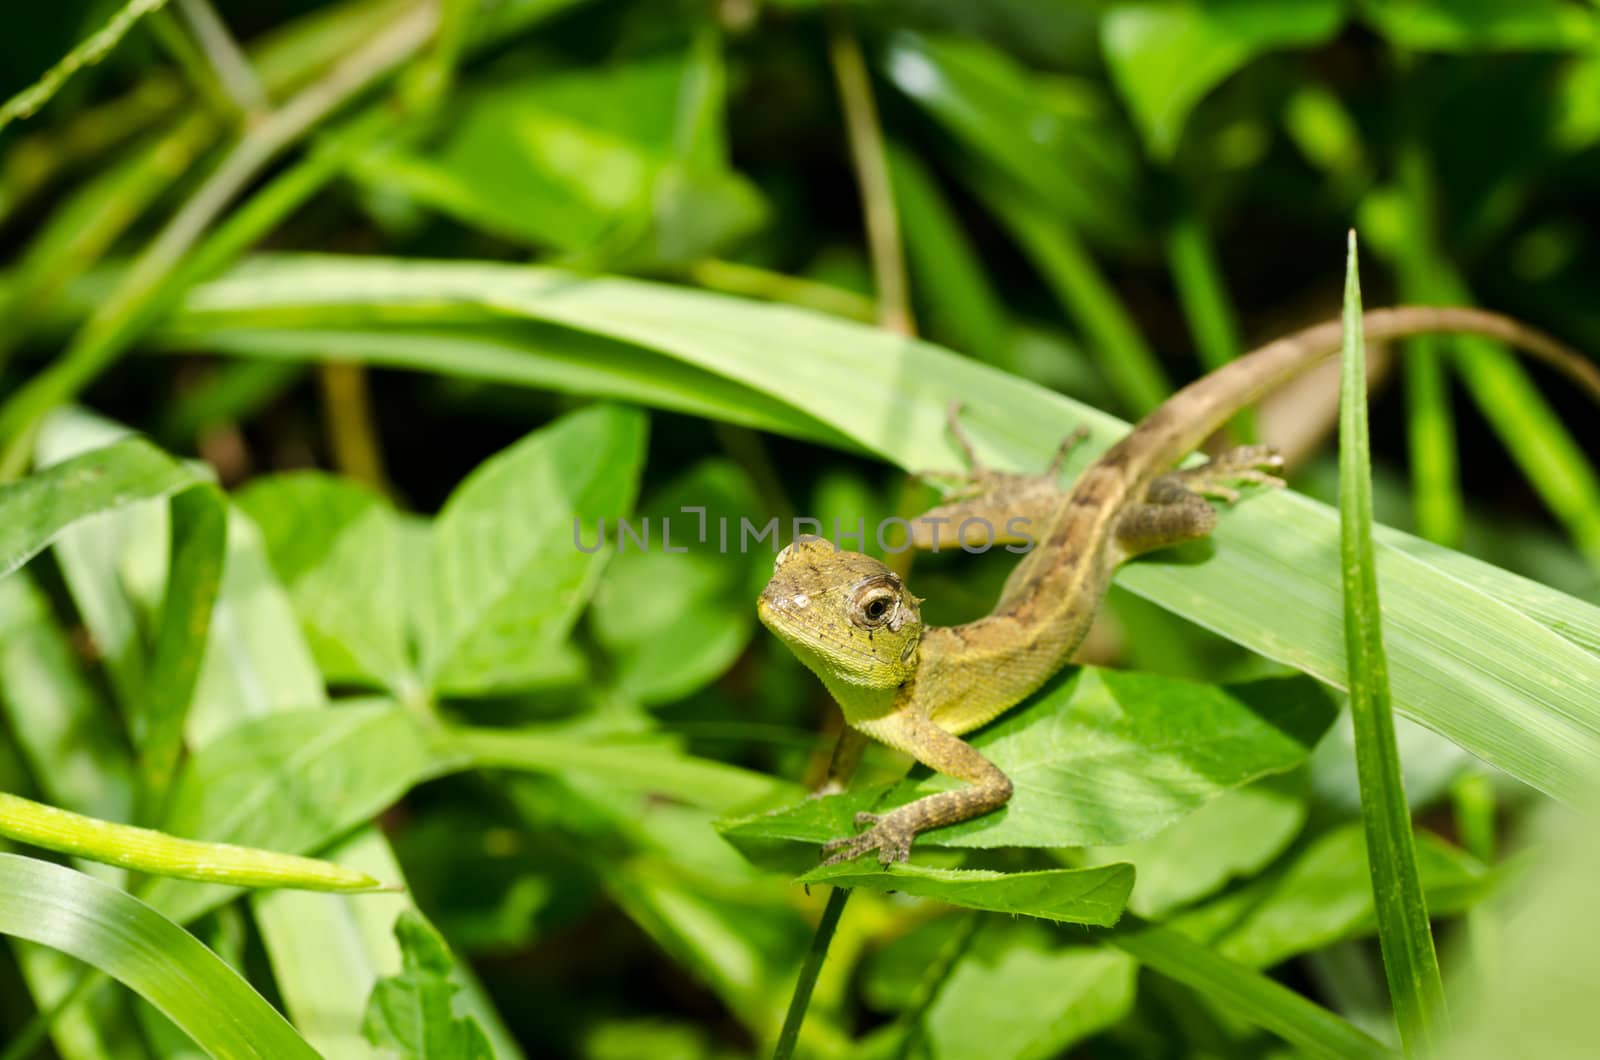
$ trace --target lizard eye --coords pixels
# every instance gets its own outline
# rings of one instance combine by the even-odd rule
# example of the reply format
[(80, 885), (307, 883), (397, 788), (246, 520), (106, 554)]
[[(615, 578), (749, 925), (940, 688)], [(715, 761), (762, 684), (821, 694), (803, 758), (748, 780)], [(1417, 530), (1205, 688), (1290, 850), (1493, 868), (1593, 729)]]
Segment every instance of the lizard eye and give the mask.
[(857, 596), (852, 603), (852, 619), (857, 626), (864, 628), (880, 626), (889, 621), (895, 614), (896, 592), (890, 587), (880, 585), (867, 588)]

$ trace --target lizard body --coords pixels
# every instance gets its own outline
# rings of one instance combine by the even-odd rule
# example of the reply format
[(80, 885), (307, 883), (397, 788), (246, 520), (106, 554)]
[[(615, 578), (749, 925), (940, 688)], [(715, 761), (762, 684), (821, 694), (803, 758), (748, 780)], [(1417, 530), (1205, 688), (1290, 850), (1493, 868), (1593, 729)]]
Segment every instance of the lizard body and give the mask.
[[(1053, 471), (1033, 477), (974, 467), (964, 499), (929, 512), (959, 525), (962, 516), (982, 515), (996, 527), (1019, 515), (1045, 531), (1011, 574), (992, 612), (974, 621), (951, 627), (923, 626), (916, 598), (883, 563), (820, 539), (800, 539), (783, 550), (757, 604), (760, 617), (827, 686), (849, 725), (829, 773), (833, 785), (853, 767), (864, 734), (970, 786), (927, 796), (882, 815), (858, 815), (867, 830), (826, 844), (829, 864), (876, 850), (884, 863), (906, 859), (916, 833), (995, 810), (1011, 797), (1011, 781), (960, 737), (1022, 701), (1068, 662), (1089, 628), (1117, 567), (1132, 556), (1209, 535), (1217, 520), (1207, 496), (1234, 499), (1225, 481), (1280, 482), (1268, 472), (1280, 463), (1267, 448), (1246, 446), (1193, 469), (1172, 472), (1172, 467), (1247, 405), (1340, 347), (1341, 324), (1333, 320), (1263, 346), (1176, 392), (1090, 465), (1064, 494)], [(1561, 368), (1600, 396), (1600, 368), (1541, 333), (1495, 313), (1455, 307), (1402, 307), (1366, 313), (1363, 326), (1369, 339), (1385, 339), (1432, 332), (1472, 333), (1503, 340)], [(927, 533), (917, 533), (912, 544), (928, 548)]]

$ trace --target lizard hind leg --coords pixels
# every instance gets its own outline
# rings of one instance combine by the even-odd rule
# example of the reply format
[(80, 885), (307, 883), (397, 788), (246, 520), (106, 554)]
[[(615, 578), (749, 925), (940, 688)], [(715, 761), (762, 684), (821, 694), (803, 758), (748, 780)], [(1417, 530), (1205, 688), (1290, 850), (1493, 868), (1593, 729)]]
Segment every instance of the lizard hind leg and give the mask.
[(1282, 459), (1267, 446), (1242, 446), (1225, 452), (1203, 464), (1161, 475), (1152, 482), (1142, 503), (1129, 508), (1117, 522), (1117, 540), (1126, 558), (1208, 536), (1216, 526), (1217, 514), (1207, 497), (1231, 504), (1239, 499), (1239, 493), (1227, 483), (1251, 483), (1283, 487), (1284, 481), (1272, 472), (1282, 468)]
[(1284, 466), (1282, 457), (1269, 445), (1245, 445), (1227, 450), (1197, 466), (1172, 472), (1189, 490), (1202, 496), (1220, 500), (1232, 504), (1239, 499), (1239, 492), (1227, 483), (1249, 483), (1281, 488), (1286, 484), (1279, 474)]

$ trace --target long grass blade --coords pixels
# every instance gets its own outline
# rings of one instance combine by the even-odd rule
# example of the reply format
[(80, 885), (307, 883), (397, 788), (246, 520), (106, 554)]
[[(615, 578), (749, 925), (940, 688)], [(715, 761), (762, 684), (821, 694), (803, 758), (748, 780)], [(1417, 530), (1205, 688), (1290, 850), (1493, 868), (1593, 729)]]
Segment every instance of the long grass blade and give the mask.
[(1394, 1011), (1407, 1055), (1430, 1054), (1446, 1034), (1443, 987), (1417, 868), (1414, 842), (1398, 757), (1378, 597), (1377, 573), (1372, 536), (1372, 500), (1366, 405), (1365, 358), (1355, 234), (1351, 232), (1345, 299), (1340, 444), (1340, 507), (1346, 646), (1358, 775), (1379, 936)]

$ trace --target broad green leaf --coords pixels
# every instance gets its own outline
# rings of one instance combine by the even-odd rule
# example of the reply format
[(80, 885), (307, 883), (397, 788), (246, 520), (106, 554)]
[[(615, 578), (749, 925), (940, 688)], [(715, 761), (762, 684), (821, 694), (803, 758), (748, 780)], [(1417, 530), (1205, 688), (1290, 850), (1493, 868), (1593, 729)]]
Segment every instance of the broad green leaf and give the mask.
[(589, 616), (597, 641), (614, 656), (614, 679), (622, 692), (647, 704), (678, 699), (723, 673), (747, 646), (753, 626), (751, 557), (737, 554), (719, 544), (720, 531), (759, 511), (759, 501), (747, 475), (733, 462), (721, 458), (700, 463), (658, 489), (629, 524), (643, 529), (644, 543), (622, 536), (618, 553), (609, 562), (594, 595)]
[[(385, 702), (370, 702), (323, 710), (282, 711), (236, 726), (190, 757), (175, 787), (163, 830), (176, 835), (296, 853), (317, 849), (382, 811), (419, 780), (448, 770), (411, 714)], [(140, 896), (183, 923), (238, 894), (234, 889), (152, 880)]]
[(443, 938), (418, 912), (407, 910), (394, 922), (403, 960), (403, 971), (381, 980), (373, 987), (363, 1031), (373, 1046), (394, 1051), (404, 1060), (493, 1060), (494, 1053), (482, 1028), (469, 1017), (456, 1016), (454, 1001), (459, 987), (449, 979), (455, 963)]
[(1128, 907), (1143, 917), (1155, 917), (1217, 890), (1233, 876), (1247, 877), (1259, 871), (1288, 846), (1305, 821), (1307, 812), (1303, 777), (1297, 773), (1269, 779), (1226, 792), (1156, 835), (1124, 845), (1088, 848), (1084, 853), (1090, 864), (1118, 861), (1133, 863), (1138, 877)]
[(1592, 45), (1600, 36), (1600, 26), (1592, 10), (1560, 0), (1359, 0), (1356, 7), (1360, 17), (1396, 46), (1409, 49), (1441, 51), (1477, 51), (1579, 49)]
[(644, 453), (645, 418), (637, 412), (610, 406), (576, 412), (535, 433), (480, 465), (452, 495), (435, 521), (425, 603), (418, 617), (425, 676), (432, 687), (442, 692), (479, 693), (523, 685), (548, 668), (548, 657), (563, 642), (598, 581), (611, 546), (594, 547), (596, 528), (608, 525), (607, 541), (615, 540), (616, 520), (631, 511)]
[(191, 488), (201, 481), (195, 473), (142, 438), (128, 438), (38, 471), (16, 482), (0, 485), (0, 575), (9, 574), (59, 537), (70, 525), (96, 513), (117, 509), (137, 502), (165, 497)]
[(1031, 921), (1004, 922), (991, 917), (953, 968), (923, 1019), (923, 1037), (933, 1057), (995, 1056), (1025, 1060), (1048, 1060), (1061, 1055), (1074, 1043), (1122, 1019), (1134, 1001), (1136, 962), (1115, 949), (1087, 947)]
[(145, 904), (112, 887), (64, 867), (0, 853), (0, 932), (62, 950), (118, 979), (169, 1017), (212, 1055), (269, 1060), (316, 1059), (318, 1054), (235, 972), (180, 927)]
[[(1297, 954), (1322, 947), (1339, 940), (1372, 932), (1374, 925), (1373, 902), (1361, 825), (1353, 822), (1308, 841), (1262, 875), (1213, 900), (1177, 915), (1169, 923), (1172, 928), (1209, 945), (1219, 956), (1252, 967), (1269, 967)], [(1460, 911), (1489, 894), (1497, 878), (1464, 853), (1423, 832), (1417, 850), (1419, 871), (1431, 914), (1441, 916)]]
[[(945, 435), (945, 408), (953, 396), (967, 402), (966, 428), (993, 467), (1036, 469), (1075, 425), (1092, 433), (1069, 463), (1075, 469), (1127, 428), (1113, 418), (961, 357), (875, 329), (798, 310), (641, 282), (506, 265), (304, 257), (261, 258), (192, 293), (178, 325), (195, 337), (202, 328), (288, 317), (300, 325), (382, 312), (436, 313), (441, 304), (557, 323), (619, 339), (782, 400), (903, 468), (956, 467), (960, 458)], [(1381, 581), (1394, 587), (1383, 603), (1397, 709), (1520, 779), (1560, 798), (1580, 798), (1600, 756), (1600, 705), (1582, 690), (1600, 684), (1600, 659), (1565, 637), (1573, 612), (1589, 616), (1590, 630), (1600, 609), (1481, 567), (1468, 579), (1457, 564), (1444, 571), (1381, 533), (1378, 560)], [(1223, 513), (1199, 563), (1193, 550), (1153, 555), (1119, 569), (1117, 583), (1234, 641), (1340, 688), (1345, 681), (1335, 518), (1328, 508), (1285, 490), (1255, 496)], [(1298, 617), (1291, 628), (1268, 618), (1287, 611)]]
[(1186, 120), (1194, 107), (1210, 90), (1257, 55), (1276, 48), (1315, 45), (1330, 39), (1344, 21), (1343, 5), (1336, 0), (1143, 0), (1114, 6), (1107, 11), (1102, 22), (1102, 42), (1110, 72), (1145, 137), (1150, 153), (1159, 160), (1170, 159), (1176, 152)]
[(976, 909), (1034, 917), (1055, 922), (1110, 926), (1121, 916), (1134, 881), (1133, 866), (1118, 864), (1085, 869), (1062, 869), (1010, 873), (981, 870), (935, 868), (906, 862), (882, 867), (869, 859), (819, 867), (802, 876), (798, 882), (899, 892)]
[(301, 472), (258, 478), (238, 494), (237, 501), (260, 529), (274, 571), (289, 590), (302, 626), (322, 672), (328, 681), (375, 685), (405, 699), (419, 684), (406, 646), (413, 602), (408, 588), (415, 583), (417, 572), (409, 571), (399, 516), (384, 498), (355, 482), (316, 472)]
[(1307, 1056), (1360, 1060), (1391, 1055), (1382, 1044), (1332, 1012), (1259, 972), (1228, 960), (1167, 927), (1130, 921), (1105, 936), (1106, 941), (1130, 954), (1151, 969), (1186, 986), (1246, 1022), (1269, 1029)]
[[(1323, 691), (1304, 679), (1272, 680), (1224, 689), (1151, 675), (1085, 668), (1064, 673), (1022, 707), (980, 731), (968, 740), (1012, 779), (1017, 791), (1002, 810), (925, 834), (918, 844), (965, 847), (1110, 845), (1151, 835), (1230, 789), (1302, 763), (1334, 713)], [(851, 833), (854, 814), (863, 809), (881, 810), (960, 784), (950, 778), (934, 776), (902, 783), (887, 795), (881, 788), (810, 801), (784, 811), (729, 821), (724, 830), (729, 839), (823, 841)]]

